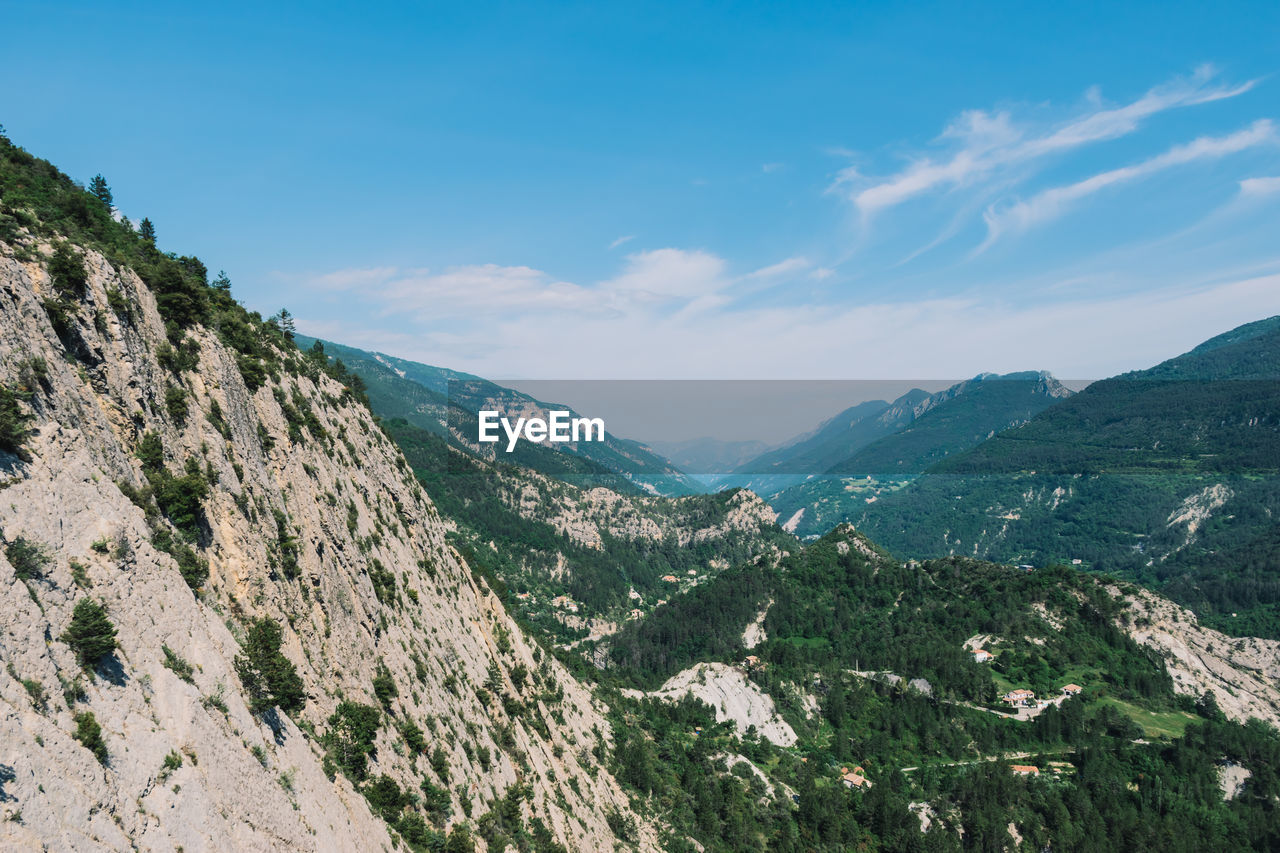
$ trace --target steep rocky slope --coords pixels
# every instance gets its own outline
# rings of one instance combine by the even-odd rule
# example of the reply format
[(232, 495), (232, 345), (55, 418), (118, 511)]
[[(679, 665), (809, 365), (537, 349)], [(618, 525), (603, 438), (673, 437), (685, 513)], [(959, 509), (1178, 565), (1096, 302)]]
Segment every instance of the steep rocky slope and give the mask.
[(1212, 692), (1219, 707), (1229, 718), (1243, 722), (1254, 716), (1280, 727), (1280, 690), (1277, 685), (1280, 674), (1280, 641), (1250, 637), (1232, 637), (1200, 624), (1194, 613), (1148, 591), (1138, 590), (1126, 596), (1131, 608), (1121, 625), (1136, 641), (1157, 651), (1163, 659), (1178, 693), (1199, 696), (1207, 691)]
[[(417, 792), (447, 790), (444, 824), (479, 823), (482, 832), (521, 823), (571, 849), (613, 849), (609, 817), (631, 815), (625, 798), (593, 750), (612, 736), (598, 704), (551, 658), (531, 643), (445, 540), (446, 526), (370, 413), (326, 373), (285, 351), (277, 372), (253, 391), (236, 354), (198, 324), (185, 331), (192, 362), (175, 368), (155, 297), (137, 275), (83, 249), (88, 278), (82, 297), (56, 332), (43, 302), (54, 295), (46, 260), (55, 248), (23, 235), (20, 246), (0, 242), (0, 384), (24, 392), (20, 405), (32, 418), (23, 458), (0, 451), (0, 528), (7, 544), (21, 540), (44, 552), (39, 572), (20, 571), (0, 556), (0, 847), (53, 849), (389, 849), (396, 843), (383, 818), (400, 827), (406, 814), (426, 811)], [(299, 670), (307, 697), (304, 710), (289, 714), (251, 714), (234, 664), (248, 624), (266, 616), (282, 626), (284, 654)], [(327, 734), (343, 699), (381, 709), (365, 790), (385, 774), (398, 795), (377, 800), (380, 818), (343, 773), (335, 773)], [(189, 553), (163, 508), (158, 513), (139, 454), (144, 439), (159, 441), (170, 480), (205, 481)], [(120, 648), (96, 672), (83, 671), (61, 638), (77, 601), (89, 596), (104, 603)], [(103, 765), (72, 737), (77, 713), (92, 712), (101, 726), (108, 757)], [(195, 595), (170, 551), (209, 576)], [(653, 830), (641, 822), (637, 838), (643, 848), (655, 844)], [(403, 733), (418, 727), (426, 749)], [(505, 797), (507, 808), (475, 820)]]
[(632, 698), (655, 697), (675, 702), (690, 694), (714, 709), (717, 722), (732, 720), (743, 734), (754, 725), (760, 736), (779, 746), (793, 746), (797, 741), (795, 731), (777, 712), (773, 699), (747, 678), (746, 673), (742, 668), (721, 663), (712, 662), (697, 664), (671, 677), (657, 691), (645, 692), (625, 689), (624, 694)]

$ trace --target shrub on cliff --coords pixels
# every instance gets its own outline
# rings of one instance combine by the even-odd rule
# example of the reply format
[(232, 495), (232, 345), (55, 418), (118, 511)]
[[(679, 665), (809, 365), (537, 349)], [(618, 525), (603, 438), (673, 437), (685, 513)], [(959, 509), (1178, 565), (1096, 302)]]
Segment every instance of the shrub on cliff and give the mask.
[(250, 709), (260, 715), (274, 707), (286, 712), (299, 710), (304, 706), (306, 697), (301, 679), (291, 661), (281, 653), (282, 633), (279, 623), (265, 617), (254, 620), (249, 627), (243, 647), (244, 653), (236, 657), (235, 666), (249, 699)]
[(79, 600), (75, 606), (71, 621), (60, 639), (72, 648), (82, 666), (89, 667), (94, 666), (116, 649), (116, 630), (108, 617), (104, 606), (94, 599), (86, 597)]

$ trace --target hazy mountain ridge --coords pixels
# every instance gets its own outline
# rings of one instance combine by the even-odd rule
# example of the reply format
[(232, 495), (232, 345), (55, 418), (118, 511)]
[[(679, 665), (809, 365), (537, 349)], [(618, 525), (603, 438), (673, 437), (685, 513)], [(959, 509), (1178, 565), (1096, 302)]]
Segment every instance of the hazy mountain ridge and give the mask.
[[(995, 388), (1027, 390), (1030, 402), (974, 400), (969, 418), (981, 422), (983, 438), (991, 428), (1001, 428), (1017, 421), (1019, 413), (1033, 413), (1049, 403), (1070, 395), (1070, 391), (1046, 372), (1025, 372), (1005, 375), (983, 374), (933, 393), (913, 388), (890, 403), (880, 400), (867, 401), (853, 406), (821, 424), (810, 433), (742, 464), (727, 482), (751, 487), (751, 482), (737, 482), (754, 475), (762, 481), (755, 485), (767, 485), (761, 475), (779, 475), (761, 493), (772, 494), (781, 490), (775, 484), (791, 485), (805, 478), (818, 475), (846, 473), (847, 469), (865, 467), (858, 457), (864, 450), (907, 430), (936, 409), (958, 400), (973, 400), (974, 391), (981, 397)], [(942, 438), (944, 445), (970, 446), (974, 440), (959, 436)], [(996, 410), (984, 412), (984, 407)]]
[(732, 470), (772, 449), (767, 443), (760, 441), (726, 441), (710, 437), (677, 441), (649, 441), (648, 445), (687, 472), (694, 474), (719, 474), (728, 470)]
[(854, 452), (797, 484), (769, 493), (769, 501), (793, 531), (805, 536), (820, 535), (836, 524), (862, 516), (862, 507), (896, 491), (935, 463), (973, 447), (1002, 430), (1024, 423), (1036, 414), (1073, 393), (1047, 372), (1034, 371), (1002, 375), (985, 373), (928, 396), (918, 390), (903, 396), (878, 417), (887, 434), (860, 445)]
[[(402, 417), (418, 427), (448, 435), (472, 453), (495, 461), (520, 465), (585, 485), (599, 485), (626, 491), (629, 487), (648, 494), (679, 495), (706, 491), (679, 468), (641, 443), (606, 433), (606, 442), (579, 442), (566, 445), (521, 441), (513, 452), (476, 442), (475, 414), (482, 409), (498, 410), (511, 417), (536, 415), (544, 418), (550, 408), (573, 408), (542, 402), (522, 393), (472, 375), (322, 341), (328, 356), (338, 358), (366, 379), (373, 408), (383, 417)], [(299, 336), (304, 346), (309, 346), (317, 339)]]
[(1032, 564), (1075, 559), (1092, 568), (1117, 573), (1168, 591), (1217, 626), (1235, 632), (1280, 636), (1280, 597), (1274, 565), (1261, 558), (1275, 538), (1280, 504), (1280, 323), (1273, 317), (1227, 333), (1158, 366), (1097, 382), (1029, 420), (937, 465), (909, 487), (863, 507), (850, 518), (897, 553), (926, 557), (955, 552)]
[(1045, 371), (1001, 375), (985, 374), (933, 395), (917, 408), (911, 421), (900, 430), (868, 446), (824, 472), (828, 475), (852, 476), (895, 476), (920, 473), (943, 458), (978, 444), (1002, 430), (1019, 425), (1058, 401), (1071, 396), (1072, 392)]

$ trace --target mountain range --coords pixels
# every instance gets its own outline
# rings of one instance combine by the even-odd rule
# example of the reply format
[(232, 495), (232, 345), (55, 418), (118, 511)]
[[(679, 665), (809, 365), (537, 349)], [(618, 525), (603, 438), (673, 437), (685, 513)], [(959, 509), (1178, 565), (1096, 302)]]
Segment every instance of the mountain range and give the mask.
[[(489, 454), (452, 427), (481, 405), (546, 406), (480, 379), (295, 336), (286, 313), (265, 319), (241, 306), (198, 257), (170, 254), (61, 172), (0, 136), (0, 848), (106, 850), (651, 850), (1274, 849), (1280, 841), (1280, 641), (1220, 633), (1156, 591), (1050, 559), (1019, 567), (960, 553), (997, 547), (1098, 548), (1084, 569), (1133, 551), (1139, 580), (1172, 594), (1183, 580), (1244, 579), (1260, 590), (1274, 573), (1275, 383), (1280, 320), (1238, 329), (1168, 363), (1068, 394), (1043, 374), (990, 377), (845, 413), (767, 464), (823, 462), (836, 483), (890, 466), (896, 483), (875, 501), (849, 500), (861, 529), (879, 524), (888, 548), (846, 523), (805, 541), (779, 528), (772, 509), (749, 490), (655, 496), (662, 478), (685, 476), (644, 446), (615, 439), (594, 456), (535, 447), (525, 456)], [(1137, 519), (1163, 529), (1139, 536), (1125, 527)], [(995, 518), (1009, 535), (985, 536)]]

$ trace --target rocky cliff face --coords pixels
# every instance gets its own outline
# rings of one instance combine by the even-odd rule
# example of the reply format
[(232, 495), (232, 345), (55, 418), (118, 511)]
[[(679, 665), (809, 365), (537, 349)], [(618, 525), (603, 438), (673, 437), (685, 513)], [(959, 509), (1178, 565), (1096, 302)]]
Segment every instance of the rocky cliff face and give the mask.
[(740, 732), (745, 733), (753, 726), (761, 737), (780, 746), (794, 746), (798, 740), (795, 731), (779, 714), (772, 698), (747, 678), (744, 668), (713, 662), (697, 664), (671, 677), (658, 690), (647, 693), (634, 690), (623, 690), (624, 694), (633, 698), (654, 697), (670, 701), (679, 701), (689, 694), (714, 709), (717, 722), (732, 720)]
[(1229, 718), (1241, 722), (1256, 717), (1274, 726), (1280, 726), (1280, 641), (1249, 637), (1231, 637), (1213, 629), (1201, 626), (1191, 611), (1145, 590), (1136, 589), (1126, 595), (1131, 610), (1119, 625), (1138, 642), (1153, 649), (1163, 658), (1177, 693), (1198, 696), (1211, 691), (1220, 708)]
[[(444, 539), (446, 527), (393, 445), (363, 408), (332, 379), (287, 353), (278, 375), (250, 391), (231, 351), (204, 327), (187, 330), (199, 347), (197, 363), (177, 372), (164, 365), (166, 331), (152, 294), (138, 277), (93, 252), (82, 252), (89, 283), (60, 338), (41, 304), (51, 294), (46, 245), (19, 250), (0, 242), (0, 385), (31, 392), (21, 407), (33, 416), (24, 459), (0, 450), (0, 529), (7, 544), (21, 539), (43, 552), (38, 572), (20, 571), (0, 554), (0, 659), (0, 847), (25, 849), (286, 850), (391, 849), (398, 839), (349, 780), (324, 762), (330, 717), (343, 699), (382, 708), (368, 780), (385, 775), (415, 801), (383, 816), (420, 812), (422, 783), (448, 791), (448, 824), (475, 823), (499, 798), (513, 804), (526, 828), (542, 826), (569, 849), (613, 849), (608, 815), (631, 816), (625, 796), (597, 761), (611, 737), (601, 706), (554, 661), (530, 642)], [(193, 472), (209, 484), (192, 549), (210, 572), (201, 590), (193, 594), (163, 538), (171, 527), (145, 499), (146, 480), (136, 449), (149, 432), (159, 438), (169, 473)], [(308, 699), (302, 712), (252, 715), (234, 665), (248, 623), (265, 616), (283, 626), (283, 652), (300, 673)], [(118, 631), (119, 650), (94, 672), (82, 670), (62, 636), (77, 600), (99, 599)], [(106, 742), (105, 765), (72, 736), (82, 713), (93, 712)], [(427, 750), (415, 751), (408, 724), (421, 728)], [(654, 831), (641, 822), (637, 843), (653, 847)]]

